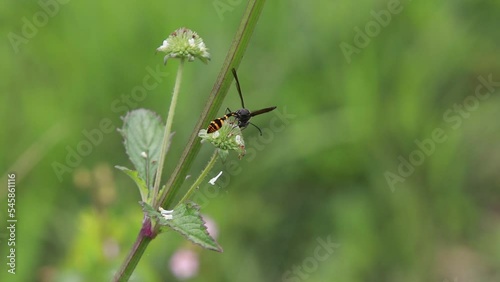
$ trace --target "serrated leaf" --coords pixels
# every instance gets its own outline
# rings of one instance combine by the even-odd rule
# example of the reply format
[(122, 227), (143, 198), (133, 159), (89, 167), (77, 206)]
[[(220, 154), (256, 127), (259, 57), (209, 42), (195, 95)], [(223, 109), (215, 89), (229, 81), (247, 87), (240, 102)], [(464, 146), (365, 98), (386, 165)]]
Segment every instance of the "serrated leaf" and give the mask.
[(140, 203), (143, 207), (144, 212), (148, 214), (152, 218), (157, 219), (160, 225), (167, 226), (178, 232), (192, 242), (204, 248), (220, 252), (223, 251), (221, 247), (209, 234), (199, 211), (199, 206), (192, 202), (187, 202), (189, 203), (179, 205), (173, 210), (172, 219), (165, 219), (159, 212), (154, 210), (148, 203)]
[[(125, 117), (123, 127), (120, 131), (124, 139), (124, 143), (126, 151), (135, 168), (139, 172), (139, 177), (145, 180), (149, 189), (151, 189), (154, 183), (154, 176), (155, 176), (160, 156), (164, 126), (159, 116), (155, 113), (149, 110), (143, 109), (140, 109), (129, 112)], [(143, 152), (147, 154), (147, 158), (143, 158)]]
[(152, 206), (147, 203), (143, 201), (140, 201), (139, 204), (141, 205), (143, 212), (149, 216), (152, 219), (159, 221), (162, 216), (158, 211), (154, 210)]
[(149, 201), (148, 197), (149, 191), (146, 185), (145, 180), (140, 177), (137, 171), (131, 170), (125, 167), (121, 166), (116, 166), (114, 167), (122, 171), (130, 177), (136, 184), (139, 189), (142, 201), (147, 202)]

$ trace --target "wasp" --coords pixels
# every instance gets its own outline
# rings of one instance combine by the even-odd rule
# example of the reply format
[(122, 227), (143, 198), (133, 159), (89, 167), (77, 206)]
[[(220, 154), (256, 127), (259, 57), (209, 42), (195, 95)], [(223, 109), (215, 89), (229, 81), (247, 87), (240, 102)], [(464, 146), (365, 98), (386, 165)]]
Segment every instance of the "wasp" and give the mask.
[(244, 101), (240, 85), (236, 71), (233, 67), (232, 69), (232, 73), (234, 77), (236, 82), (236, 86), (238, 93), (240, 97), (242, 108), (234, 112), (227, 108), (227, 113), (222, 117), (215, 119), (211, 121), (207, 129), (207, 133), (212, 133), (216, 131), (221, 128), (227, 118), (234, 117), (238, 123), (238, 126), (242, 129), (246, 128), (250, 124), (257, 128), (262, 136), (262, 132), (259, 127), (249, 121), (251, 117), (255, 116), (272, 111), (272, 110), (276, 109), (276, 106), (266, 108), (255, 111), (250, 111), (245, 108)]

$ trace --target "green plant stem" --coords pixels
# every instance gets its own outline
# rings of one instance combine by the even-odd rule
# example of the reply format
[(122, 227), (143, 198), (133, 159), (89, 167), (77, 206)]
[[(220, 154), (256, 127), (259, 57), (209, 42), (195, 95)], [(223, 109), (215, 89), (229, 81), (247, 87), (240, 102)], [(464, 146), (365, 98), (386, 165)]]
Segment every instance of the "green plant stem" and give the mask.
[(210, 160), (199, 176), (189, 189), (187, 193), (184, 196), (178, 203), (178, 205), (185, 202), (190, 199), (191, 196), (194, 192), (200, 185), (206, 177), (213, 167), (216, 162), (218, 158), (218, 153), (216, 149)]
[(128, 281), (132, 273), (152, 239), (151, 237), (147, 237), (143, 235), (141, 231), (140, 231), (136, 240), (129, 254), (119, 270), (115, 275), (113, 282), (121, 282)]
[(159, 160), (158, 161), (158, 166), (154, 184), (152, 199), (152, 204), (154, 207), (156, 200), (157, 196), (159, 192), (159, 187), (161, 182), (161, 178), (165, 159), (167, 152), (171, 142), (171, 132), (176, 105), (182, 79), (183, 68), (184, 64), (184, 58), (181, 58), (180, 61), (176, 77), (174, 88), (166, 122), (161, 151)]

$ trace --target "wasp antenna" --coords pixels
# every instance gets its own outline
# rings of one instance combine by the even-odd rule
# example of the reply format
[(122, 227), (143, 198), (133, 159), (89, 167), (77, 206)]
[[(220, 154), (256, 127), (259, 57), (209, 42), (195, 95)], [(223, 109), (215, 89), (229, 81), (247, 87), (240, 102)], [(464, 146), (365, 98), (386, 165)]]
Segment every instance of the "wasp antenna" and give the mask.
[(262, 136), (262, 132), (260, 128), (254, 124), (250, 122), (250, 124), (257, 128), (259, 130), (260, 136)]
[(242, 108), (245, 108), (244, 103), (244, 102), (241, 90), (240, 85), (237, 74), (235, 68), (232, 68), (232, 72), (235, 79), (236, 83), (237, 90), (239, 94), (241, 100)]

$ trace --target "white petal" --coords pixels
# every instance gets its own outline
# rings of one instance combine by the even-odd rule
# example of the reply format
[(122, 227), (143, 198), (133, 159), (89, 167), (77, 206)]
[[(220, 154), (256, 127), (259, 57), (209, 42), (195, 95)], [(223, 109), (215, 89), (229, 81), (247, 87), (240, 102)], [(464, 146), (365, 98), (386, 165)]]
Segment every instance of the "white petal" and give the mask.
[(162, 45), (155, 50), (160, 51), (165, 51), (169, 46), (169, 44), (167, 40), (164, 40)]
[(238, 145), (244, 145), (243, 140), (242, 142), (242, 137), (240, 135), (236, 135), (235, 140)]
[(209, 183), (212, 185), (215, 185), (215, 183), (220, 176), (221, 176), (223, 172), (221, 170), (218, 175), (211, 179), (210, 179)]
[(165, 219), (169, 220), (173, 219), (173, 214), (172, 216), (173, 210), (166, 210), (161, 207), (159, 207), (159, 210), (161, 214)]

